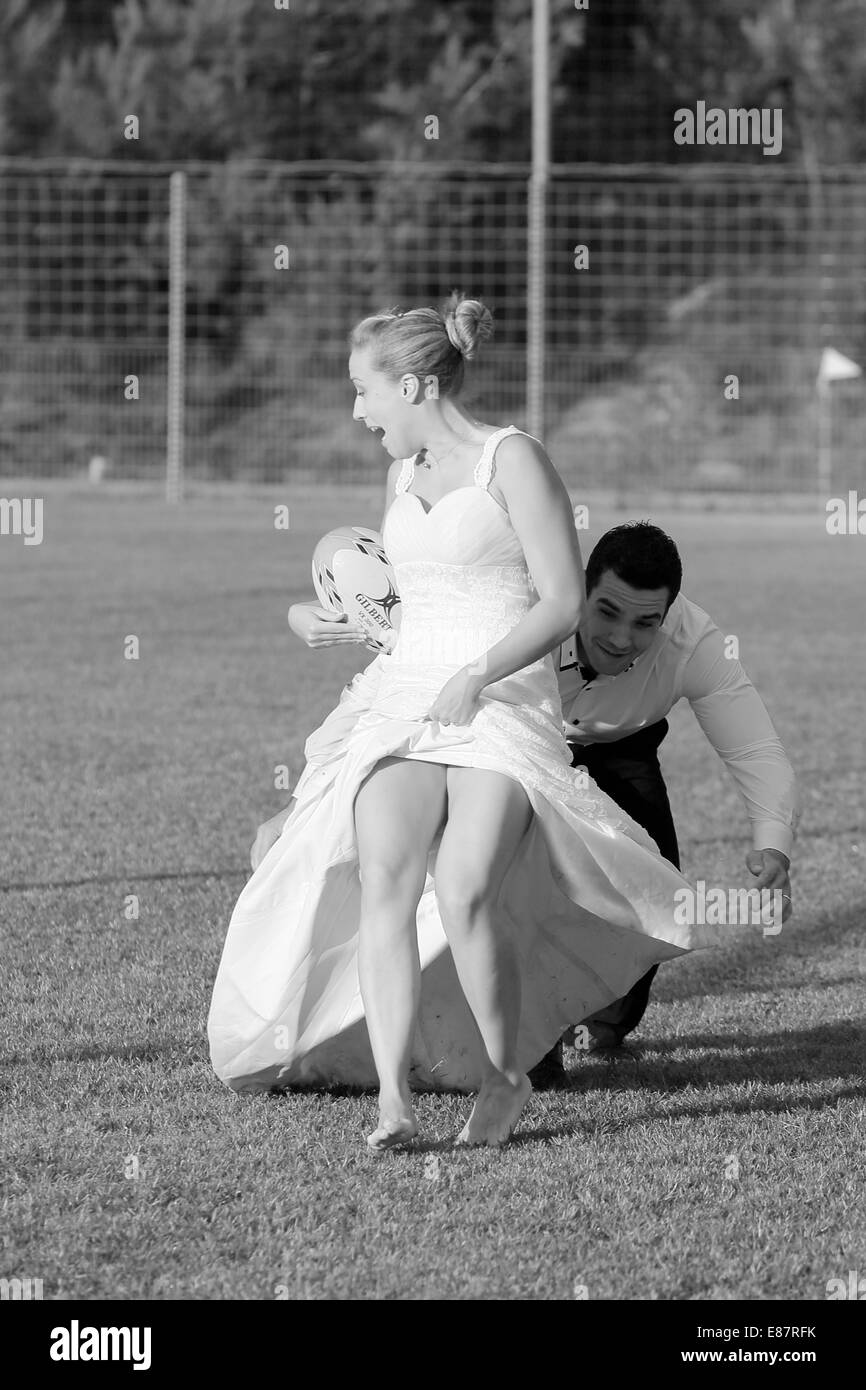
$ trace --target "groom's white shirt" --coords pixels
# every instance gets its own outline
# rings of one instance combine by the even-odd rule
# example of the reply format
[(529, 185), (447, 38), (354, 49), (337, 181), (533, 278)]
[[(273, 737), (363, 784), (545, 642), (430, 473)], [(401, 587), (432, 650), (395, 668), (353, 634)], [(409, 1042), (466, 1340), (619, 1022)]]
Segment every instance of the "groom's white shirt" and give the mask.
[(797, 811), (795, 776), (765, 706), (739, 660), (726, 656), (724, 636), (705, 611), (680, 594), (671, 606), (651, 645), (623, 672), (616, 676), (599, 675), (587, 683), (578, 670), (576, 635), (554, 652), (563, 707), (565, 737), (574, 744), (616, 741), (666, 717), (678, 700), (687, 699), (706, 737), (729, 770), (747, 808), (754, 849), (774, 848), (790, 856)]

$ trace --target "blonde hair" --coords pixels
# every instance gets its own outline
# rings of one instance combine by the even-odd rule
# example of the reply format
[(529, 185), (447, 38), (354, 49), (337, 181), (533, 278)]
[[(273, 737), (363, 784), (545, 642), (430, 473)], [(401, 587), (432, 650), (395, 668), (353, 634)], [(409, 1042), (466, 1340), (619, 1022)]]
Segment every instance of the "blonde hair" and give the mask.
[(493, 333), (492, 313), (482, 302), (453, 291), (441, 310), (425, 307), (402, 311), (391, 309), (368, 316), (356, 325), (349, 337), (350, 350), (371, 348), (373, 368), (396, 380), (406, 373), (416, 374), (421, 381), (430, 376), (436, 377), (439, 396), (456, 395), (463, 385), (464, 361), (474, 358), (481, 343)]

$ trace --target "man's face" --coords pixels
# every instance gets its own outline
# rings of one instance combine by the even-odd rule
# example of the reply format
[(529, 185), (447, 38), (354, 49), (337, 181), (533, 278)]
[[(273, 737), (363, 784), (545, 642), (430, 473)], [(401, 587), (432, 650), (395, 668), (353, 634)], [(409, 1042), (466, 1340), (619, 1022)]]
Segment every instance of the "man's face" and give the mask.
[(602, 675), (616, 675), (625, 670), (638, 655), (649, 647), (664, 617), (669, 601), (669, 589), (665, 586), (654, 590), (637, 589), (625, 583), (611, 570), (604, 570), (588, 598), (584, 616), (579, 627), (580, 638), (586, 655), (592, 667)]

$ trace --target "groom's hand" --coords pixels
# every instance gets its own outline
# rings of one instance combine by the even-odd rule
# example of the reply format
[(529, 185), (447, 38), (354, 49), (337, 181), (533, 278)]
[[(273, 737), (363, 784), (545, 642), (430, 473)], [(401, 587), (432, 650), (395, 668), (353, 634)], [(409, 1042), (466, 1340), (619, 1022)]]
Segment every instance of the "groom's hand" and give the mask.
[(787, 921), (792, 912), (792, 898), (789, 874), (790, 860), (782, 852), (774, 849), (767, 849), (759, 851), (753, 851), (747, 856), (746, 863), (748, 870), (755, 880), (750, 886), (759, 890), (766, 888), (772, 892), (777, 890), (781, 892), (783, 899), (783, 909), (782, 922)]

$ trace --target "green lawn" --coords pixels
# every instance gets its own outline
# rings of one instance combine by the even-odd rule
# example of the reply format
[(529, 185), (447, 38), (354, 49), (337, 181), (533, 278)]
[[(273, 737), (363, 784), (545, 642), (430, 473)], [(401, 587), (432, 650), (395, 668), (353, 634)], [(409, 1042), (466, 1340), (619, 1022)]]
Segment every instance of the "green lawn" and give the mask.
[[(456, 1151), (451, 1143), (470, 1106), (466, 1096), (420, 1096), (424, 1140), (410, 1151), (375, 1157), (362, 1142), (375, 1117), (375, 1095), (234, 1096), (213, 1078), (204, 1026), (212, 981), (257, 824), (288, 800), (273, 784), (276, 765), (301, 772), (303, 743), (367, 652), (308, 652), (289, 634), (286, 608), (310, 592), (309, 559), (316, 538), (339, 521), (379, 524), (378, 493), (204, 492), (172, 511), (148, 487), (95, 490), (40, 483), (46, 511), (42, 546), (0, 538), (4, 867), (2, 1277), (42, 1277), (45, 1298), (357, 1298), (824, 1299), (827, 1280), (866, 1268), (862, 1205), (863, 1083), (862, 950), (864, 860), (864, 540), (826, 536), (823, 516), (643, 511), (681, 543), (688, 593), (734, 635), (801, 776), (804, 809), (795, 856), (795, 918), (779, 935), (663, 967), (632, 1054), (615, 1063), (571, 1052), (572, 1090), (534, 1095), (514, 1142), (502, 1152)], [(687, 709), (675, 712), (664, 756), (687, 875), (734, 883), (748, 845), (739, 800)], [(621, 516), (593, 507), (588, 542)], [(290, 504), (292, 531), (274, 531), (272, 507)], [(139, 637), (140, 660), (123, 659), (126, 636)], [(124, 915), (131, 894), (140, 900), (137, 921)]]

